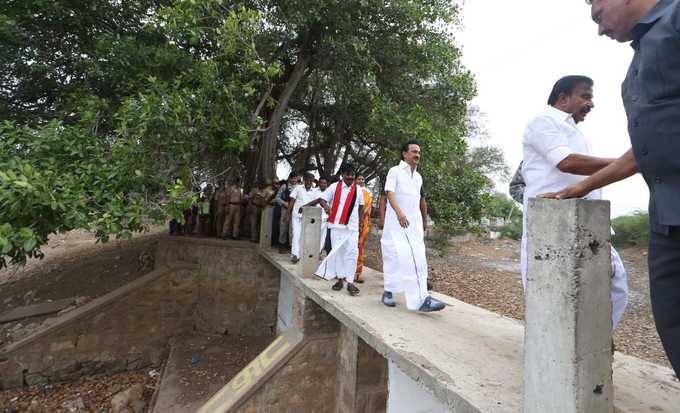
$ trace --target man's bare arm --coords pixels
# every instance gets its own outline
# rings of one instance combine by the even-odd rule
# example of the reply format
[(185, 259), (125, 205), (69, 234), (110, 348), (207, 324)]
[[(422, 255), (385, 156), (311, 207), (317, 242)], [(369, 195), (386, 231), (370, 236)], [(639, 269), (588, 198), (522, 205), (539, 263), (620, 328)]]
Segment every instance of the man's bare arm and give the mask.
[(387, 198), (391, 206), (396, 214), (401, 227), (406, 228), (409, 226), (409, 222), (407, 218), (404, 213), (400, 209), (398, 203), (396, 199), (396, 195), (391, 191), (386, 191)]
[(580, 154), (572, 153), (560, 162), (557, 167), (561, 172), (587, 176), (592, 175), (603, 168), (604, 168), (616, 160), (615, 158), (601, 158)]
[(427, 229), (427, 223), (428, 209), (427, 202), (425, 197), (421, 197), (420, 200), (420, 211), (422, 216), (423, 224), (423, 230), (426, 231)]
[(566, 199), (580, 197), (584, 196), (592, 191), (627, 178), (640, 171), (631, 148), (626, 153), (604, 168), (580, 182), (572, 186), (565, 188), (558, 192), (541, 194), (540, 197), (556, 199)]

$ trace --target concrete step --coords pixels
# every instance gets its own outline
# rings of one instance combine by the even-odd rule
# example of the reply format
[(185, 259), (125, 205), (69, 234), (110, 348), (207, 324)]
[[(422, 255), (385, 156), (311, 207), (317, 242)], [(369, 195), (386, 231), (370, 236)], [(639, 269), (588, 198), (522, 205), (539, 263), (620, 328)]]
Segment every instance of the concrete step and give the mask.
[(267, 347), (274, 337), (240, 337), (199, 334), (188, 336), (181, 336), (173, 339), (169, 356), (162, 377), (155, 404), (152, 411), (156, 413), (177, 413), (194, 412), (202, 406), (252, 360)]

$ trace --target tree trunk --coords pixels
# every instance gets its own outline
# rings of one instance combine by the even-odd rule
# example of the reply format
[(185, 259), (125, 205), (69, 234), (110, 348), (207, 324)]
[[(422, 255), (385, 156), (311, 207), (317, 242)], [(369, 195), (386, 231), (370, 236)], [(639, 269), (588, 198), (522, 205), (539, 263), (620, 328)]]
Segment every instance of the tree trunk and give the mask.
[(260, 176), (268, 180), (276, 178), (276, 164), (278, 137), (279, 137), (282, 119), (288, 107), (289, 100), (303, 77), (310, 62), (310, 57), (304, 48), (298, 52), (297, 61), (274, 110), (270, 116), (266, 131), (263, 136), (261, 147), (259, 166)]

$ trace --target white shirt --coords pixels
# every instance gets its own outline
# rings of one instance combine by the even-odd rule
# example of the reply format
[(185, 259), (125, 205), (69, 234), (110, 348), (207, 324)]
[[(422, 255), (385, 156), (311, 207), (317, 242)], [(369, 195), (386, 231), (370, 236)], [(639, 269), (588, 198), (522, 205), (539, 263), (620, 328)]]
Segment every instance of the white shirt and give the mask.
[[(523, 138), (523, 158), (522, 175), (526, 184), (524, 195), (524, 205), (530, 198), (546, 192), (554, 192), (575, 184), (583, 180), (584, 176), (576, 175), (562, 172), (556, 166), (572, 153), (590, 155), (591, 151), (587, 140), (577, 127), (572, 116), (549, 105), (543, 113), (530, 121), (525, 130)], [(585, 198), (594, 199), (597, 194), (592, 193)]]
[(299, 213), (299, 209), (308, 203), (321, 197), (321, 193), (318, 188), (312, 187), (308, 190), (306, 189), (304, 185), (298, 185), (291, 191), (290, 197), (295, 199), (294, 207), (293, 212), (293, 216), (300, 219), (303, 215)]
[[(402, 160), (397, 166), (391, 167), (386, 177), (385, 192), (394, 192), (399, 209), (405, 214), (409, 222), (408, 230), (413, 231), (419, 236), (423, 236), (423, 225), (420, 207), (422, 180), (421, 175), (415, 170), (412, 171), (410, 165)], [(387, 204), (383, 234), (392, 230), (403, 231), (398, 221), (396, 213), (388, 200)]]
[(329, 208), (332, 208), (337, 185), (342, 181), (342, 187), (340, 200), (338, 205), (338, 209), (335, 218), (336, 223), (328, 223), (328, 228), (345, 228), (354, 231), (358, 231), (359, 227), (359, 207), (364, 205), (363, 193), (360, 191), (361, 187), (357, 186), (356, 195), (356, 202), (349, 218), (347, 225), (338, 224), (348, 197), (351, 186), (347, 186), (342, 180), (329, 186), (325, 192)]

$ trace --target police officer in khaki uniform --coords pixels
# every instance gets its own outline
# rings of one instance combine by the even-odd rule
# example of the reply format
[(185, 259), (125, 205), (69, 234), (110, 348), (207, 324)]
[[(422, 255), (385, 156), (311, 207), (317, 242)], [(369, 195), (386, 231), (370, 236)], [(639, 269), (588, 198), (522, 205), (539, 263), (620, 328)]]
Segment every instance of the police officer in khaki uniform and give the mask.
[(232, 239), (238, 239), (240, 231), (241, 207), (241, 203), (243, 199), (243, 192), (239, 185), (239, 179), (235, 177), (225, 189), (225, 197), (226, 201), (225, 210), (225, 217), (221, 232), (222, 238), (227, 239), (230, 235)]
[(265, 185), (265, 181), (260, 178), (257, 182), (257, 187), (251, 190), (250, 195), (250, 219), (251, 241), (254, 242), (259, 242), (260, 226), (261, 218), (263, 210), (273, 197), (271, 185)]
[(213, 225), (213, 230), (214, 234), (218, 237), (222, 237), (222, 230), (226, 216), (228, 202), (227, 201), (226, 182), (221, 182), (214, 196), (214, 200), (215, 218)]

